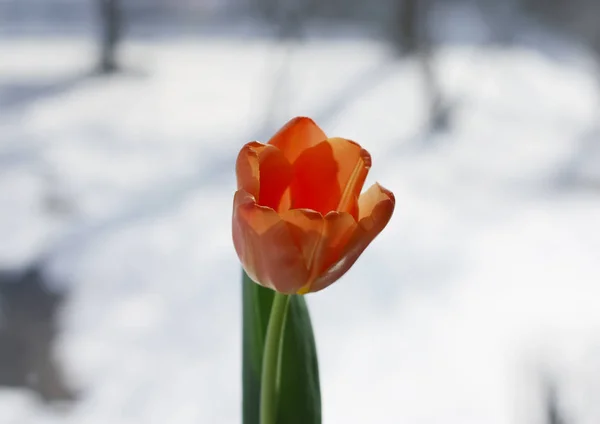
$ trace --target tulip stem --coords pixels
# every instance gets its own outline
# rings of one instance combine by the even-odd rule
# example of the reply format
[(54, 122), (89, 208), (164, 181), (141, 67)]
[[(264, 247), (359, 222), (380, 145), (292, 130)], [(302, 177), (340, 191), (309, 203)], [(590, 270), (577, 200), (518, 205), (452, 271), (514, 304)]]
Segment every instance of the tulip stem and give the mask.
[(261, 391), (260, 402), (260, 424), (275, 424), (277, 413), (277, 400), (279, 391), (281, 360), (283, 343), (288, 306), (290, 296), (276, 292), (273, 300), (265, 341), (262, 366)]

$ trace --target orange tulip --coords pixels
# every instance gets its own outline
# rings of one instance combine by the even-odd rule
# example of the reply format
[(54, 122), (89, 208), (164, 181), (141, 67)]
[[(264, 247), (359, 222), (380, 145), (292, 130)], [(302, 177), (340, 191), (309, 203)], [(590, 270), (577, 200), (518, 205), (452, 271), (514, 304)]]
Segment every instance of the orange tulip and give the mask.
[(361, 195), (361, 191), (371, 164), (371, 156), (355, 142), (341, 138), (329, 138), (310, 118), (298, 117), (291, 120), (272, 137), (268, 143), (250, 142), (241, 149), (237, 159), (236, 168), (238, 187), (234, 200), (232, 233), (236, 251), (245, 270), (253, 280), (264, 286), (286, 294), (316, 292), (332, 284), (350, 268), (369, 244), (386, 226), (393, 212), (395, 204), (394, 194), (376, 183)]

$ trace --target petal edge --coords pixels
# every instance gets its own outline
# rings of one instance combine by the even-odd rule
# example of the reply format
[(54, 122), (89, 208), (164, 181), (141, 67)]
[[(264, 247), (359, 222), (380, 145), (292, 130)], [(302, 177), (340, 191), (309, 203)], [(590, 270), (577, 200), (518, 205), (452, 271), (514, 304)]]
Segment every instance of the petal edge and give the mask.
[(323, 131), (311, 118), (301, 116), (290, 119), (269, 141), (268, 144), (275, 146), (281, 150), (289, 162), (293, 164), (303, 151), (327, 139), (326, 135)]
[(351, 267), (355, 263), (362, 253), (375, 238), (385, 227), (388, 223), (393, 213), (395, 206), (395, 198), (392, 192), (376, 183), (360, 196), (359, 203), (359, 214), (360, 218), (356, 230), (352, 235), (338, 261), (325, 271), (314, 283), (311, 288), (311, 292), (319, 291), (325, 288), (343, 276)]
[(287, 225), (272, 208), (258, 205), (252, 195), (242, 189), (235, 192), (232, 222), (232, 234), (236, 252), (245, 270), (252, 279), (263, 286), (288, 294), (296, 293), (307, 281), (308, 275), (302, 256), (293, 239)]

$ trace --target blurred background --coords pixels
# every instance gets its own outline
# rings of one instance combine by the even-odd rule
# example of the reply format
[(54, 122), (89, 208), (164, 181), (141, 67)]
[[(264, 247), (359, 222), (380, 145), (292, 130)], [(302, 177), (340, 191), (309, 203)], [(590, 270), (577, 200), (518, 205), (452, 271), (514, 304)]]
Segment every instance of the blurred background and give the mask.
[(367, 185), (377, 180), (395, 193), (398, 207), (390, 223), (347, 275), (327, 290), (308, 296), (320, 355), (324, 423), (596, 424), (600, 422), (600, 221), (600, 2), (593, 0), (0, 0), (0, 424), (65, 423), (239, 423), (241, 418), (241, 275), (230, 237), (231, 202), (235, 187), (234, 162), (240, 146), (253, 139), (265, 141), (293, 115), (310, 115), (328, 134), (357, 140), (373, 154), (373, 164)]

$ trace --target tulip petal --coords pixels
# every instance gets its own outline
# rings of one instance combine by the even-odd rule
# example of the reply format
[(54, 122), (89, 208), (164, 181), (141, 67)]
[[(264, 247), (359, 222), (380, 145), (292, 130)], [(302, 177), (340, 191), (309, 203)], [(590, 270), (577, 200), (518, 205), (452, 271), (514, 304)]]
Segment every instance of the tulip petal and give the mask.
[(297, 117), (292, 119), (287, 123), (269, 140), (268, 144), (275, 146), (281, 150), (289, 163), (293, 164), (303, 151), (327, 139), (326, 135), (316, 123), (311, 119), (307, 117)]
[(262, 143), (254, 141), (243, 146), (238, 155), (236, 162), (236, 173), (238, 190), (242, 189), (256, 198), (258, 198), (260, 186), (259, 154), (263, 147)]
[(349, 242), (352, 238), (357, 229), (358, 224), (351, 214), (343, 212), (330, 212), (325, 217), (327, 229), (327, 248), (324, 253), (319, 274), (327, 270), (339, 260)]
[(303, 294), (311, 290), (312, 282), (318, 278), (321, 273), (335, 263), (340, 257), (346, 245), (356, 230), (357, 224), (353, 217), (347, 213), (332, 212), (323, 217), (320, 213), (305, 209), (295, 209), (284, 213), (283, 218), (288, 224), (293, 237), (298, 247), (302, 252), (305, 265), (309, 275), (305, 285), (297, 293)]
[(304, 294), (315, 290), (316, 281), (321, 278), (324, 273), (339, 261), (344, 252), (346, 247), (357, 230), (357, 224), (354, 218), (348, 213), (330, 212), (325, 218), (325, 227), (320, 254), (319, 261), (310, 276), (309, 282), (297, 293)]
[(241, 150), (238, 156), (236, 164), (236, 170), (238, 185), (238, 189), (243, 189), (257, 199), (257, 203), (262, 206), (267, 206), (277, 210), (283, 194), (291, 182), (292, 176), (292, 167), (283, 154), (277, 147), (261, 143), (255, 141), (246, 144)]
[(325, 288), (343, 276), (356, 261), (364, 250), (385, 227), (391, 218), (395, 205), (395, 199), (393, 194), (378, 184), (375, 184), (359, 197), (359, 214), (360, 218), (355, 230), (344, 247), (343, 251), (335, 263), (322, 273), (316, 281), (311, 286), (310, 291), (315, 292)]
[(358, 198), (371, 164), (371, 158), (368, 152), (355, 142), (341, 138), (330, 138), (304, 151), (293, 164), (293, 177), (290, 188), (291, 209), (307, 208), (317, 211), (324, 215), (331, 211), (348, 212), (358, 220)]
[(301, 253), (297, 246), (287, 225), (273, 209), (258, 205), (251, 194), (242, 189), (236, 192), (234, 200), (234, 210), (232, 222), (232, 229), (234, 245), (237, 253), (245, 270), (252, 279), (263, 286), (288, 294), (296, 293), (308, 281), (308, 273)]
[(393, 193), (376, 182), (365, 192), (359, 197), (359, 225), (365, 232), (376, 232), (375, 236), (386, 226), (393, 213), (395, 205), (395, 197)]
[(293, 238), (302, 255), (306, 269), (311, 273), (315, 266), (317, 266), (320, 259), (325, 228), (325, 218), (319, 213), (311, 210), (303, 209), (288, 210), (282, 215), (282, 219), (287, 223)]

